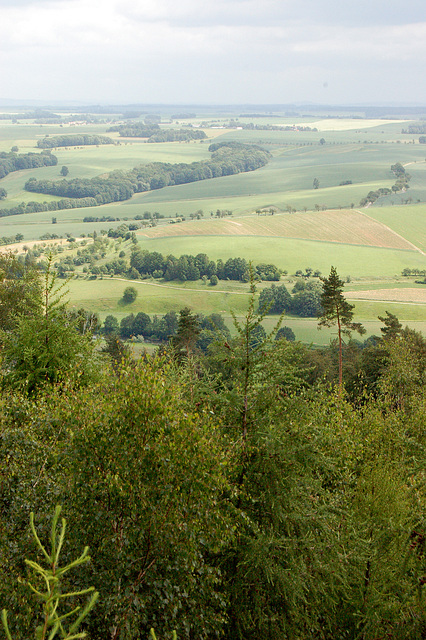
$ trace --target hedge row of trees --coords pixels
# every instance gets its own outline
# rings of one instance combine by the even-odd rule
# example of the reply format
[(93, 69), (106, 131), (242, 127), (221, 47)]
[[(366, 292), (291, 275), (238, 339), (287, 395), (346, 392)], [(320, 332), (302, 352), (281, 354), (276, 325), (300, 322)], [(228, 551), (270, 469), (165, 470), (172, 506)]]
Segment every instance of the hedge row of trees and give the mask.
[(121, 137), (139, 137), (148, 138), (160, 131), (160, 128), (158, 124), (130, 123), (130, 124), (113, 126), (108, 129), (107, 132), (118, 132)]
[(25, 183), (25, 190), (70, 198), (93, 198), (99, 204), (125, 200), (131, 198), (133, 194), (163, 187), (255, 170), (268, 162), (270, 154), (259, 147), (234, 143), (213, 145), (208, 149), (212, 151), (211, 160), (196, 162), (189, 164), (148, 163), (127, 172), (117, 171), (110, 173), (107, 178), (79, 179), (54, 181), (31, 178)]
[(45, 138), (37, 140), (37, 148), (48, 149), (57, 147), (80, 146), (89, 146), (98, 145), (115, 144), (114, 140), (110, 137), (99, 135), (77, 134), (70, 135), (45, 136)]
[(95, 206), (99, 205), (94, 198), (65, 198), (67, 199), (53, 200), (49, 202), (42, 202), (30, 201), (26, 203), (24, 202), (19, 205), (5, 209), (0, 209), (0, 217), (5, 217), (13, 215), (20, 215), (30, 213), (48, 211), (57, 211), (75, 208), (82, 208)]
[(30, 152), (26, 154), (18, 154), (14, 152), (0, 152), (0, 179), (12, 172), (25, 169), (38, 168), (45, 166), (56, 166), (58, 162), (57, 157), (49, 152), (34, 153)]
[(408, 129), (402, 129), (401, 133), (406, 134), (426, 134), (426, 124), (424, 123), (416, 123), (418, 124), (413, 124), (408, 126)]
[(173, 142), (178, 141), (205, 140), (207, 136), (203, 130), (197, 129), (163, 129), (151, 135), (147, 141), (149, 143)]
[(48, 120), (55, 120), (60, 118), (57, 114), (44, 110), (40, 109), (36, 109), (35, 111), (19, 113), (4, 113), (0, 114), (0, 120), (5, 120), (9, 119), (16, 120), (29, 119), (33, 119), (42, 118)]
[(155, 143), (181, 141), (202, 140), (207, 138), (205, 131), (198, 129), (161, 129), (158, 124), (150, 125), (139, 123), (130, 124), (115, 126), (108, 129), (109, 132), (118, 132), (121, 137), (140, 137), (147, 138), (149, 143)]
[[(99, 600), (83, 624), (90, 639), (145, 640), (154, 626), (159, 638), (170, 638), (174, 628), (180, 640), (337, 640), (423, 640), (426, 629), (425, 591), (426, 586), (424, 469), (426, 465), (424, 420), (426, 341), (420, 333), (402, 327), (395, 316), (384, 317), (381, 334), (362, 349), (351, 343), (344, 348), (344, 386), (336, 390), (336, 347), (314, 351), (298, 343), (256, 336), (262, 318), (255, 313), (253, 299), (233, 338), (222, 336), (203, 356), (197, 352), (198, 329), (195, 315), (185, 308), (179, 315), (176, 336), (165, 357), (114, 360), (97, 349), (88, 321), (80, 332), (57, 297), (48, 270), (42, 282), (32, 269), (17, 271), (15, 261), (2, 261), (0, 323), (2, 343), (0, 425), (0, 555), (0, 601), (8, 612), (12, 638), (28, 640), (40, 624), (36, 594), (28, 598), (26, 559), (41, 562), (28, 525), (30, 511), (34, 511), (38, 538), (44, 546), (49, 538), (54, 507), (60, 503), (68, 524), (61, 566), (67, 566), (88, 544), (92, 561), (66, 574), (62, 593), (78, 592), (91, 585), (99, 592)], [(75, 596), (75, 607), (84, 607), (87, 595)], [(57, 616), (69, 613), (60, 598)]]
[(376, 200), (382, 196), (407, 190), (409, 187), (409, 182), (411, 178), (410, 174), (406, 173), (405, 169), (401, 163), (398, 162), (391, 166), (391, 171), (393, 172), (397, 179), (391, 189), (387, 188), (380, 188), (375, 191), (370, 191), (360, 202), (360, 206), (365, 207), (368, 203), (373, 204)]
[(231, 120), (226, 126), (230, 128), (240, 128), (245, 130), (268, 131), (289, 131), (312, 132), (316, 132), (319, 130), (314, 127), (312, 128), (308, 126), (287, 125), (286, 126), (274, 125), (269, 124), (265, 125), (255, 124), (251, 122), (249, 123), (243, 123), (239, 121)]
[(24, 238), (23, 234), (19, 233), (18, 232), (15, 236), (11, 236), (7, 237), (6, 236), (0, 237), (0, 245), (7, 245), (21, 242)]
[(417, 268), (404, 268), (401, 274), (403, 276), (416, 276), (420, 275), (422, 276), (426, 276), (426, 270), (422, 270)]
[[(249, 269), (249, 263), (243, 258), (230, 258), (225, 261), (220, 259), (216, 261), (211, 260), (207, 254), (202, 253), (195, 256), (191, 255), (183, 255), (178, 258), (172, 255), (166, 256), (158, 252), (150, 252), (137, 247), (132, 250), (130, 261), (130, 267), (136, 270), (140, 276), (162, 277), (166, 280), (197, 280), (205, 276), (210, 279), (214, 276), (222, 280), (234, 280), (248, 282), (250, 278)], [(260, 264), (255, 267), (255, 275), (261, 280), (280, 280), (281, 272), (274, 264)]]

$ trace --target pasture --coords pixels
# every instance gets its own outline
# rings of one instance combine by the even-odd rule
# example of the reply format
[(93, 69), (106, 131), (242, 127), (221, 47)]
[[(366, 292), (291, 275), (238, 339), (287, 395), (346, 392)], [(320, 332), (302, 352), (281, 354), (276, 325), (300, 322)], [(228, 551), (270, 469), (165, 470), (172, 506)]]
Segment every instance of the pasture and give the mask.
[[(233, 325), (231, 311), (233, 311), (238, 319), (242, 319), (247, 308), (250, 295), (248, 285), (239, 283), (221, 283), (216, 287), (211, 287), (200, 282), (194, 283), (162, 284), (155, 281), (134, 281), (130, 283), (139, 291), (135, 302), (128, 305), (122, 304), (122, 295), (129, 281), (117, 278), (107, 278), (95, 280), (86, 280), (79, 278), (69, 282), (69, 300), (71, 308), (83, 307), (97, 312), (102, 320), (110, 313), (120, 319), (131, 313), (135, 314), (141, 311), (152, 315), (162, 315), (169, 311), (178, 311), (187, 305), (195, 311), (207, 315), (213, 313), (221, 313), (231, 330)], [(347, 284), (348, 297), (355, 306), (355, 318), (364, 324), (367, 332), (365, 336), (380, 335), (381, 322), (377, 319), (379, 315), (384, 316), (387, 310), (398, 316), (402, 322), (417, 330), (426, 332), (425, 304), (414, 304), (397, 301), (390, 302), (385, 288), (383, 296), (377, 295), (375, 300), (363, 300), (353, 299), (350, 293), (351, 285)], [(292, 328), (298, 340), (316, 345), (326, 345), (335, 335), (334, 329), (324, 329), (318, 331), (317, 320), (313, 318), (302, 318), (286, 315), (282, 323)], [(265, 329), (272, 330), (279, 317), (272, 315), (266, 317), (263, 322)], [(285, 282), (290, 290), (292, 285), (287, 278)], [(264, 283), (258, 290), (268, 285)]]
[(151, 239), (140, 236), (140, 246), (151, 251), (158, 251), (166, 255), (171, 254), (179, 256), (186, 253), (205, 253), (215, 259), (226, 259), (237, 256), (252, 260), (255, 264), (263, 262), (276, 264), (280, 268), (285, 269), (290, 273), (309, 267), (320, 270), (324, 274), (328, 274), (332, 264), (336, 267), (340, 275), (345, 279), (348, 275), (352, 279), (365, 278), (369, 279), (398, 276), (406, 266), (425, 269), (425, 257), (418, 252), (362, 246), (329, 242), (287, 238), (247, 236), (198, 236), (170, 237)]

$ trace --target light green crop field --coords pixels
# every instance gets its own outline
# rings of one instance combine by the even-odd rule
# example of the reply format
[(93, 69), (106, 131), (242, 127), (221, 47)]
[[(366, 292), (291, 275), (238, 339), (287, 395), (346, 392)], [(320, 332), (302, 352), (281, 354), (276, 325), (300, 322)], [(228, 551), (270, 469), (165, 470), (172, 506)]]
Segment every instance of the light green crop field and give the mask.
[(411, 242), (426, 253), (426, 204), (416, 204), (414, 205), (406, 205), (402, 207), (371, 207), (367, 210), (362, 210), (366, 215), (387, 226)]

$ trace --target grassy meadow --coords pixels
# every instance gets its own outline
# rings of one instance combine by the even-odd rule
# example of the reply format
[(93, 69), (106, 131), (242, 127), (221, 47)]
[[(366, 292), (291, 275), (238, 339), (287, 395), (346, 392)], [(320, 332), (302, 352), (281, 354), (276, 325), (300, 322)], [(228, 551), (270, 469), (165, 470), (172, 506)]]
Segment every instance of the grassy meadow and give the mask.
[[(273, 263), (290, 274), (284, 281), (291, 289), (294, 271), (310, 267), (328, 275), (331, 265), (335, 265), (355, 303), (357, 320), (364, 322), (369, 334), (378, 332), (380, 324), (376, 318), (387, 309), (415, 328), (426, 330), (426, 304), (405, 300), (386, 300), (385, 290), (421, 286), (399, 276), (404, 268), (426, 269), (426, 147), (418, 142), (418, 137), (400, 133), (413, 121), (376, 119), (266, 116), (254, 119), (240, 114), (238, 124), (253, 122), (260, 125), (307, 126), (318, 131), (285, 131), (230, 129), (228, 123), (235, 114), (212, 110), (184, 123), (203, 127), (209, 139), (201, 142), (148, 144), (141, 139), (119, 138), (118, 133), (106, 133), (111, 122), (71, 127), (22, 121), (14, 124), (8, 120), (0, 120), (0, 152), (17, 145), (20, 153), (37, 152), (37, 140), (45, 136), (83, 133), (109, 135), (117, 142), (113, 145), (59, 148), (51, 151), (58, 157), (58, 166), (13, 172), (0, 181), (7, 194), (0, 207), (8, 208), (27, 201), (47, 202), (56, 197), (26, 192), (23, 187), (29, 177), (56, 180), (63, 165), (69, 168), (68, 179), (96, 177), (113, 170), (126, 170), (147, 162), (189, 163), (210, 158), (208, 147), (210, 141), (237, 141), (261, 145), (272, 153), (271, 162), (256, 171), (170, 187), (135, 195), (131, 200), (90, 208), (28, 214), (0, 218), (1, 236), (24, 235), (24, 243), (36, 240), (47, 233), (80, 237), (105, 231), (148, 211), (157, 212), (166, 217), (157, 227), (136, 231), (139, 245), (147, 250), (176, 255), (206, 253), (213, 259), (241, 256), (256, 263)], [(127, 282), (108, 278), (89, 280), (78, 270), (79, 278), (70, 283), (70, 303), (97, 311), (102, 318), (111, 313), (120, 318), (131, 312), (143, 311), (160, 315), (187, 305), (203, 313), (221, 312), (229, 319), (232, 310), (240, 317), (247, 306), (247, 286), (236, 283), (219, 283), (218, 287), (209, 287), (201, 282), (172, 284), (155, 281), (137, 281), (138, 297), (131, 309), (122, 306), (120, 300)], [(396, 179), (389, 167), (400, 161), (411, 175), (409, 191), (380, 198), (372, 207), (359, 209), (359, 202), (369, 191), (392, 186)], [(284, 323), (293, 328), (298, 339), (316, 344), (326, 344), (332, 334), (326, 331), (317, 332), (315, 319), (289, 318)], [(383, 299), (359, 300), (355, 291), (383, 291)], [(83, 223), (84, 216), (113, 216), (116, 222)], [(217, 209), (233, 211), (231, 217), (217, 219)], [(170, 225), (167, 218), (186, 217), (186, 222)], [(272, 208), (275, 215), (257, 215), (256, 210)], [(201, 209), (203, 219), (191, 221), (189, 215)], [(181, 126), (164, 116), (162, 127)], [(319, 182), (319, 189), (312, 188), (315, 177)], [(268, 318), (265, 325), (271, 325), (273, 318)], [(126, 246), (127, 258), (131, 247)]]

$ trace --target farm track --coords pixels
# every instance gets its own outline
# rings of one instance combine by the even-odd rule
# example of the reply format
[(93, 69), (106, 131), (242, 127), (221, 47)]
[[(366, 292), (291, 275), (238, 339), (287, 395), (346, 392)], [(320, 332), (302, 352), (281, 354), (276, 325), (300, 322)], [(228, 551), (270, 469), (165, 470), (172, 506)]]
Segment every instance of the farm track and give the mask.
[(234, 295), (249, 295), (249, 291), (244, 292), (238, 291), (229, 291), (216, 289), (189, 289), (185, 287), (180, 287), (171, 285), (167, 285), (144, 281), (134, 280), (130, 281), (125, 278), (111, 278), (111, 280), (120, 281), (137, 285), (143, 285), (156, 287), (170, 289), (176, 291), (176, 290), (185, 291), (189, 293), (195, 292), (204, 293), (218, 293)]

